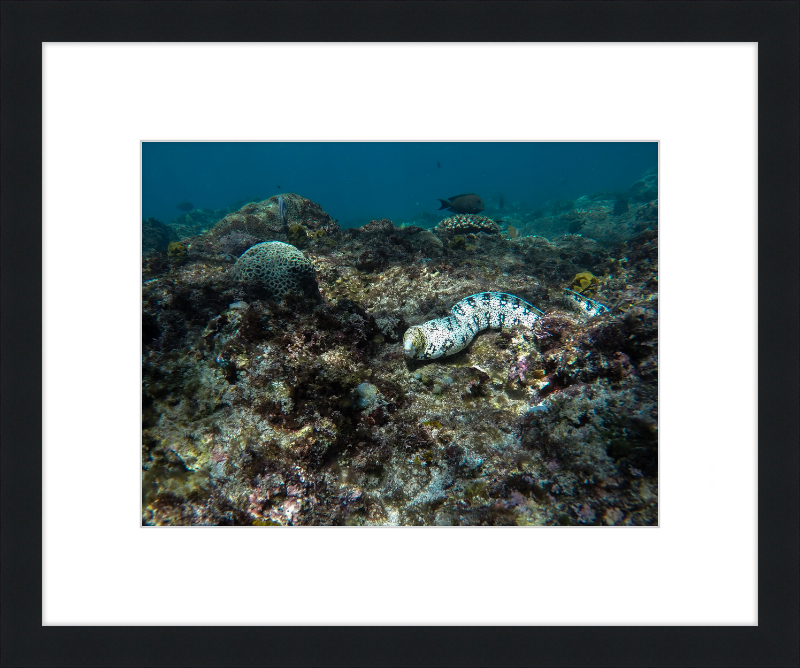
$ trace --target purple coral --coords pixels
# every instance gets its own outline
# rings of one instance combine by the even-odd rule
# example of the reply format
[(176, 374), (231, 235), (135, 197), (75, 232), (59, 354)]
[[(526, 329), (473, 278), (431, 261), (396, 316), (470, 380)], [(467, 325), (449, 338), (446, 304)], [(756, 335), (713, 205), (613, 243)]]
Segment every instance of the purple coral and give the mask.
[(525, 374), (528, 370), (528, 366), (527, 359), (523, 357), (520, 357), (515, 365), (509, 370), (508, 381), (511, 382), (518, 377), (521, 382), (525, 383)]
[(595, 521), (596, 515), (594, 511), (588, 504), (584, 503), (579, 508), (573, 507), (580, 521), (584, 523), (591, 523)]

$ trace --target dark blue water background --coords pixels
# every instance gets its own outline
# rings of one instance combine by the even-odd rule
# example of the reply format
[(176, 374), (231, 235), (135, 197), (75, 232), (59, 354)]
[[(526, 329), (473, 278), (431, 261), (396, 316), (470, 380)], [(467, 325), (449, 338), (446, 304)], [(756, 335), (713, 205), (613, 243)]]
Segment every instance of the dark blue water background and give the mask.
[(388, 218), (398, 223), (418, 217), (423, 212), (435, 213), (440, 205), (437, 199), (474, 191), (484, 199), (488, 209), (498, 206), (501, 193), (506, 208), (536, 208), (553, 199), (572, 199), (604, 190), (624, 191), (648, 169), (657, 165), (657, 142), (582, 143), (507, 143), (499, 142), (437, 143), (414, 142), (204, 143), (166, 142), (143, 144), (143, 218), (154, 217), (166, 223), (182, 213), (175, 205), (188, 201), (197, 208), (222, 209), (242, 200), (259, 201), (284, 192), (294, 192), (317, 203), (344, 227), (357, 226), (378, 218)]

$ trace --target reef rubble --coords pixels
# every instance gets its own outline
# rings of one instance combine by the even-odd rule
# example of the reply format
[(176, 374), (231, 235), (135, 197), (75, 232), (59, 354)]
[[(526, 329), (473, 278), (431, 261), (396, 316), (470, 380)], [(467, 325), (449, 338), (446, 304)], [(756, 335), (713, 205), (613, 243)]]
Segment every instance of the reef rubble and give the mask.
[[(614, 207), (612, 198), (571, 203), (573, 208), (530, 219), (515, 238), (492, 232), (396, 225), (385, 218), (359, 228), (342, 229), (319, 205), (289, 193), (287, 223), (277, 215), (277, 198), (252, 203), (224, 217), (206, 232), (175, 241), (154, 221), (145, 221), (154, 238), (143, 252), (143, 417), (142, 442), (143, 524), (150, 525), (651, 525), (658, 523), (658, 289), (657, 200)], [(403, 355), (402, 338), (407, 328), (445, 315), (463, 297), (486, 291), (513, 294), (544, 312), (533, 327), (481, 331), (464, 351), (427, 361), (411, 360)], [(293, 245), (313, 264), (316, 280), (279, 295), (244, 279), (250, 274), (234, 270), (236, 260), (254, 246), (271, 240)], [(589, 319), (564, 296), (570, 287), (610, 308)]]

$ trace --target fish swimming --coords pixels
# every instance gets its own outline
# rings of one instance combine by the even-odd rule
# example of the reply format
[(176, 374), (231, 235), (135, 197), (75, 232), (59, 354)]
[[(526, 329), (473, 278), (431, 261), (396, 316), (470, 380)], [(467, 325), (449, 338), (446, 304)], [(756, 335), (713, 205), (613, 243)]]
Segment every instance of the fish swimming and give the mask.
[(436, 162), (438, 168), (441, 169), (441, 164), (438, 160), (437, 163)]
[(183, 202), (176, 205), (176, 208), (187, 212), (194, 209), (194, 205), (192, 203), (188, 202)]
[(500, 193), (499, 200), (499, 204), (498, 208), (502, 210), (504, 207), (504, 196), (501, 194)]
[(283, 197), (279, 196), (277, 201), (279, 210), (279, 216), (281, 220), (283, 225), (288, 225), (288, 213), (285, 201)]
[[(450, 316), (432, 320), (408, 328), (403, 337), (403, 351), (406, 358), (424, 360), (433, 359), (459, 352), (467, 347), (478, 332), (488, 328), (509, 328), (520, 324), (531, 328), (544, 313), (540, 310), (515, 295), (496, 292), (483, 292), (466, 297), (452, 307)], [(590, 318), (608, 311), (606, 306), (571, 290), (564, 289), (565, 300)]]
[(454, 196), (447, 199), (438, 199), (442, 204), (439, 210), (448, 209), (455, 213), (478, 213), (485, 208), (481, 199), (476, 193), (469, 193)]

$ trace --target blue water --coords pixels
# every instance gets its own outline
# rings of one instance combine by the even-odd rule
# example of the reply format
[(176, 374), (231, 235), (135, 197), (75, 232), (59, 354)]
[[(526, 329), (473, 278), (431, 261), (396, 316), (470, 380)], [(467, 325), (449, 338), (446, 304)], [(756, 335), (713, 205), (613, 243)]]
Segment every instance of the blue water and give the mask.
[(243, 200), (261, 200), (285, 192), (294, 192), (319, 204), (344, 227), (359, 226), (372, 219), (412, 220), (424, 212), (435, 213), (440, 207), (438, 199), (471, 192), (481, 195), (488, 208), (498, 205), (501, 193), (506, 209), (515, 205), (532, 209), (554, 199), (572, 199), (602, 190), (626, 190), (644, 171), (657, 165), (657, 142), (580, 143), (514, 143), (492, 142), (443, 143), (407, 142), (211, 143), (166, 142), (143, 144), (143, 218), (153, 217), (166, 222), (183, 213), (175, 205), (189, 201), (197, 208), (223, 209)]

